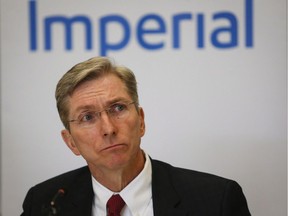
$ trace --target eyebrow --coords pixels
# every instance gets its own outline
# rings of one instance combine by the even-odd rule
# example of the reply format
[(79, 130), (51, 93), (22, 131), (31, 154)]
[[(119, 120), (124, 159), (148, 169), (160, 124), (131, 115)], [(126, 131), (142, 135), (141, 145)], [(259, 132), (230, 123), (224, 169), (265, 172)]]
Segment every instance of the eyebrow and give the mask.
[[(80, 111), (85, 110), (102, 110), (99, 108), (100, 109), (95, 109), (96, 107), (93, 103), (93, 105), (91, 104), (87, 104), (89, 105), (81, 105), (78, 107), (76, 109), (74, 114), (78, 115)], [(132, 101), (132, 99), (128, 99), (123, 97), (117, 97), (119, 98), (115, 98), (111, 100), (109, 100), (105, 103), (104, 108), (107, 107), (111, 106), (113, 104), (121, 101), (125, 102)]]

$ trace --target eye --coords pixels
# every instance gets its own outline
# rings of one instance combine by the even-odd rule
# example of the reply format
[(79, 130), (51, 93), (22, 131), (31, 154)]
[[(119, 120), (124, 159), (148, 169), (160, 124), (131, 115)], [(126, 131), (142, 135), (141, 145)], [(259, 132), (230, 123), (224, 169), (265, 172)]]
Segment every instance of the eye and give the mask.
[(112, 105), (109, 110), (111, 114), (112, 113), (120, 113), (126, 110), (127, 110), (127, 105), (119, 103)]
[(79, 122), (91, 122), (95, 120), (96, 118), (96, 117), (95, 113), (91, 112), (88, 112), (84, 113), (79, 116)]

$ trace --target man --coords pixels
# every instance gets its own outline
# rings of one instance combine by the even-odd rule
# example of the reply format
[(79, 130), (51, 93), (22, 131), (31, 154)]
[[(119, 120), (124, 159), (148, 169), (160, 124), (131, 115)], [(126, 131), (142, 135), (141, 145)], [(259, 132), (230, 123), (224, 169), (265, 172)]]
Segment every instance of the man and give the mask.
[(150, 158), (140, 147), (141, 138), (145, 133), (144, 111), (139, 105), (136, 80), (132, 72), (127, 68), (113, 65), (107, 57), (96, 57), (76, 65), (67, 72), (58, 83), (56, 90), (56, 98), (58, 111), (65, 128), (61, 133), (64, 141), (75, 155), (81, 155), (87, 162), (88, 166), (58, 176), (32, 187), (29, 191), (23, 204), (23, 216), (55, 215), (68, 216), (102, 216), (106, 215), (139, 216), (180, 216), (184, 215), (205, 216), (246, 216), (250, 215), (245, 198), (239, 185), (234, 181), (203, 173), (174, 167), (168, 164)]

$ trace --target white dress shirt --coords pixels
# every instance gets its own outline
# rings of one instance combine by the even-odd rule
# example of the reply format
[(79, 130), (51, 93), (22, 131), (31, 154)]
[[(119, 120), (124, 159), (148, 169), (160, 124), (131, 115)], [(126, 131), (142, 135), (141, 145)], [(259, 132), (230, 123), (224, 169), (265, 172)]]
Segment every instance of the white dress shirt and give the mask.
[[(153, 216), (152, 188), (152, 171), (151, 162), (149, 157), (145, 152), (145, 157), (146, 159), (145, 164), (143, 169), (135, 179), (131, 182), (121, 191), (119, 193), (122, 198), (126, 204), (121, 212), (121, 216)], [(92, 182), (94, 194), (94, 200), (92, 208), (92, 216), (103, 216), (107, 215), (106, 210), (106, 204), (110, 197), (115, 193), (111, 191), (102, 185), (92, 176)]]

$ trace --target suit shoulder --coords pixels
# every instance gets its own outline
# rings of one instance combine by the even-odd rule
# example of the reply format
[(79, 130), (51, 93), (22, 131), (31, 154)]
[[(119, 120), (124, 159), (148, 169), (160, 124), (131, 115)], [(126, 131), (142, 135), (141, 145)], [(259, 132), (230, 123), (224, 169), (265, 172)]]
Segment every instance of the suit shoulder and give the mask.
[(167, 163), (163, 162), (162, 161), (152, 160), (153, 167), (159, 171), (157, 172), (163, 172), (162, 175), (166, 175), (163, 173), (166, 173), (168, 179), (171, 178), (174, 183), (178, 184), (193, 183), (193, 185), (207, 185), (205, 186), (212, 185), (219, 186), (223, 185), (223, 188), (227, 183), (231, 182), (235, 182), (234, 181), (223, 177), (208, 173), (183, 168), (175, 167)]
[(46, 190), (52, 189), (55, 190), (54, 188), (66, 188), (70, 187), (70, 185), (75, 183), (76, 182), (81, 181), (81, 179), (89, 179), (91, 175), (89, 170), (88, 166), (85, 166), (80, 168), (66, 172), (44, 181), (38, 184), (33, 187), (35, 189), (41, 189), (42, 188)]
[[(165, 179), (167, 188), (171, 186), (176, 190), (178, 194), (189, 197), (193, 194), (200, 198), (206, 199), (208, 194), (215, 196), (219, 196), (218, 199), (225, 196), (229, 193), (236, 194), (236, 197), (244, 197), (241, 187), (236, 181), (219, 176), (203, 172), (176, 167), (173, 166), (164, 162), (152, 160), (152, 169), (154, 169), (152, 173), (152, 180), (158, 185), (163, 183), (163, 179)], [(154, 170), (157, 174), (153, 174)]]
[(90, 202), (93, 196), (92, 184), (92, 180), (89, 168), (86, 166), (62, 174), (47, 180), (43, 182), (36, 185), (29, 190), (24, 200), (23, 205), (23, 215), (31, 215), (35, 216), (42, 215), (41, 212), (45, 211), (49, 211), (49, 206), (51, 201), (56, 194), (60, 189), (64, 190), (65, 196), (57, 201), (59, 206), (64, 209), (70, 209), (70, 200), (78, 199), (82, 194), (82, 197)]
[[(167, 193), (172, 197), (176, 197), (175, 199), (180, 203), (181, 200), (181, 208), (192, 212), (195, 211), (195, 206), (197, 206), (198, 215), (220, 215), (221, 212), (226, 212), (222, 215), (250, 215), (248, 208), (246, 199), (240, 186), (238, 183), (232, 180), (211, 174), (187, 169), (179, 168), (163, 162), (152, 160), (152, 189), (154, 193), (161, 202), (165, 203), (167, 198)], [(166, 197), (163, 200), (162, 197)]]

